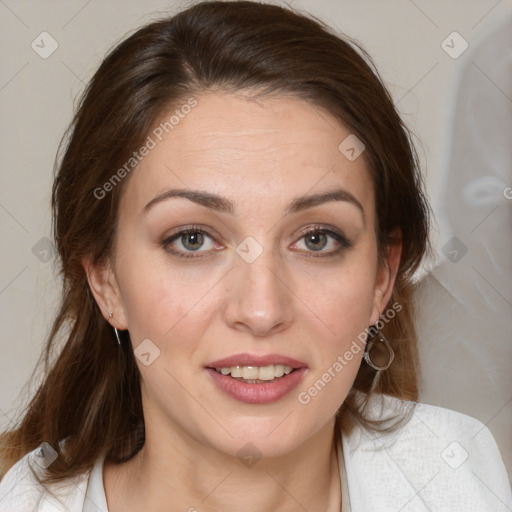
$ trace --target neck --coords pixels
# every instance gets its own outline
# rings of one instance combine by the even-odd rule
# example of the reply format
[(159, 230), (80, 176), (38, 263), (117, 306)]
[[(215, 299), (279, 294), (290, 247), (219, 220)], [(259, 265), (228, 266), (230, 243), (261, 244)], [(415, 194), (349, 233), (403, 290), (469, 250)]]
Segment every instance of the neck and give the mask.
[(174, 509), (192, 512), (242, 510), (249, 512), (268, 510), (279, 512), (290, 512), (300, 510), (311, 512), (339, 512), (341, 500), (340, 478), (333, 436), (333, 424), (329, 423), (306, 442), (291, 452), (279, 457), (263, 458), (252, 465), (245, 465), (239, 458), (230, 456), (199, 444), (183, 443), (181, 439), (167, 440), (165, 444), (146, 432), (146, 440), (142, 449), (128, 462), (118, 465), (104, 464), (105, 491), (110, 512), (138, 510), (168, 511), (170, 502)]

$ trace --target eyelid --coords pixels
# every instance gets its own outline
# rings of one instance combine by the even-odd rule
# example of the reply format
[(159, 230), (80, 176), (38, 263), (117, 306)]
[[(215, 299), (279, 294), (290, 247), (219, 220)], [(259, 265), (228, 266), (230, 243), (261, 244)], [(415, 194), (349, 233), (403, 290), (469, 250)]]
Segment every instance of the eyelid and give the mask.
[(340, 229), (328, 224), (314, 224), (308, 226), (300, 231), (298, 236), (301, 238), (307, 234), (313, 232), (320, 231), (339, 236), (340, 238), (344, 238), (348, 243), (348, 239)]

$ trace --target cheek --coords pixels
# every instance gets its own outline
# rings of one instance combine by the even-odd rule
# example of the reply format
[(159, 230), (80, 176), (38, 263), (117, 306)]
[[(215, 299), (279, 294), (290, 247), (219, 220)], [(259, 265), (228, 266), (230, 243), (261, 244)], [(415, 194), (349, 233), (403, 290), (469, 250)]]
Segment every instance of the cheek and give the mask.
[[(198, 339), (208, 320), (210, 312), (215, 309), (211, 303), (215, 283), (219, 279), (215, 272), (207, 272), (192, 271), (184, 265), (172, 265), (166, 260), (166, 256), (155, 258), (155, 255), (142, 252), (138, 254), (134, 250), (129, 257), (119, 264), (118, 273), (122, 297), (131, 337), (134, 345), (146, 338), (154, 340), (160, 348), (171, 344), (174, 339), (183, 342)], [(181, 343), (185, 346), (190, 346), (190, 344)]]
[(319, 281), (322, 285), (309, 292), (307, 300), (322, 325), (312, 317), (309, 326), (309, 337), (315, 341), (315, 352), (314, 363), (310, 368), (310, 375), (298, 392), (297, 399), (299, 410), (307, 413), (316, 418), (333, 417), (349, 392), (358, 372), (364, 352), (364, 333), (369, 324), (373, 295), (374, 272), (371, 265), (365, 264), (364, 259), (354, 260), (354, 262), (328, 276), (324, 275)]
[(361, 252), (351, 254), (341, 265), (327, 270), (317, 269), (313, 272), (298, 274), (296, 290), (305, 303), (324, 325), (339, 345), (340, 340), (347, 341), (351, 336), (356, 335), (363, 329), (368, 327), (373, 304), (375, 280), (375, 267), (371, 253)]

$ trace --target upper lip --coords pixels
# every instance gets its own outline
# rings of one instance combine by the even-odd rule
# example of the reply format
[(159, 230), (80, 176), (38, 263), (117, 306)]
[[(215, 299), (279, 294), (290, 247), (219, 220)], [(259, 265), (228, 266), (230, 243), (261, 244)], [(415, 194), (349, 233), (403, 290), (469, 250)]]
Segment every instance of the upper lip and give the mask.
[(277, 354), (254, 355), (246, 353), (242, 353), (223, 358), (209, 363), (205, 366), (208, 368), (219, 368), (237, 366), (256, 366), (260, 367), (264, 366), (282, 364), (280, 365), (289, 366), (295, 369), (307, 367), (305, 363), (289, 357)]

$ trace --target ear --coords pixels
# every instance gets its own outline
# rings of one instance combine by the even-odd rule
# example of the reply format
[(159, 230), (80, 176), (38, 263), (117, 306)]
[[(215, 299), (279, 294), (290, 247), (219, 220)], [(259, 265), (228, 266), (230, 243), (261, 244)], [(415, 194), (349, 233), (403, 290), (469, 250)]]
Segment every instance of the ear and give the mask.
[[(86, 274), (91, 291), (105, 319), (114, 327), (121, 330), (127, 329), (126, 315), (116, 278), (110, 261), (94, 264), (91, 261), (90, 257), (83, 257), (81, 262)], [(112, 312), (112, 317), (109, 316)]]
[(392, 243), (387, 247), (385, 260), (380, 263), (377, 272), (374, 293), (373, 305), (370, 317), (371, 326), (378, 321), (392, 294), (400, 262), (402, 247), (402, 238), (400, 229), (396, 228), (391, 234)]

